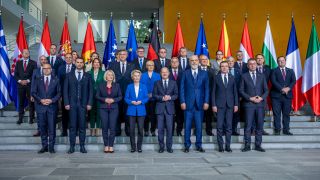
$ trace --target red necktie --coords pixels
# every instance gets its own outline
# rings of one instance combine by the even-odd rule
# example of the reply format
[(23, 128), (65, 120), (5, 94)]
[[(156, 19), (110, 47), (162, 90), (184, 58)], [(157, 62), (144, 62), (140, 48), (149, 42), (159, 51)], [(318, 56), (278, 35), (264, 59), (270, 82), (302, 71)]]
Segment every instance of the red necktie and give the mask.
[(173, 75), (175, 80), (177, 80), (177, 74), (175, 69)]
[(284, 69), (281, 69), (283, 78), (284, 82), (286, 78), (286, 74)]
[(45, 85), (45, 91), (48, 92), (49, 80), (48, 76), (47, 78), (46, 76)]
[(23, 69), (24, 67), (24, 72), (26, 72), (27, 64), (26, 62), (28, 61), (24, 60)]

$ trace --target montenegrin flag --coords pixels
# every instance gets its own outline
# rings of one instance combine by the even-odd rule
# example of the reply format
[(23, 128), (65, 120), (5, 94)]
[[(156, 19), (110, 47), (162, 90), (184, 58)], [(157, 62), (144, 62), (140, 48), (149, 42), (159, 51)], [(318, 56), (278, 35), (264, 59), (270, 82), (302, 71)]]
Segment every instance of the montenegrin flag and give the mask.
[(85, 64), (86, 63), (90, 60), (90, 55), (94, 52), (96, 52), (96, 48), (94, 40), (93, 30), (92, 29), (91, 20), (89, 20), (87, 26), (87, 28), (83, 45), (82, 52), (82, 56), (84, 60)]

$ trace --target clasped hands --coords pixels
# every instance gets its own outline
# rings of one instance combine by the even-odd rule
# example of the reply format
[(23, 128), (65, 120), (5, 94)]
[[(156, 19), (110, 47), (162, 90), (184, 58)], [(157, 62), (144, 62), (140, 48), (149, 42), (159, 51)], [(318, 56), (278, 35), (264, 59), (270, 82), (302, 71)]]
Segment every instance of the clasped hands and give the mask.
[(255, 97), (250, 97), (250, 101), (257, 104), (261, 102), (262, 100), (263, 102), (263, 98), (259, 96), (253, 96)]
[(171, 100), (171, 96), (169, 95), (165, 95), (164, 97), (163, 95), (162, 101), (167, 101)]

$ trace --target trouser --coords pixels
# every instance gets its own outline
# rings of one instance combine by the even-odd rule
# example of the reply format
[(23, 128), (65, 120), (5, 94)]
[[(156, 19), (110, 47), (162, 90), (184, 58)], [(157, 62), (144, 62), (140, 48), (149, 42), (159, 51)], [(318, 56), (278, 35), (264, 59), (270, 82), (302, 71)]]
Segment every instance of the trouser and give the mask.
[(84, 146), (85, 145), (86, 131), (86, 107), (82, 107), (80, 104), (73, 106), (70, 107), (69, 114), (70, 118), (69, 129), (69, 136), (70, 146), (75, 146), (76, 137), (77, 131), (77, 126), (79, 131), (79, 136), (80, 146)]
[(289, 99), (284, 96), (279, 97), (281, 98), (272, 98), (272, 102), (274, 121), (274, 126), (275, 130), (281, 130), (281, 113), (282, 115), (282, 121), (283, 131), (285, 132), (290, 130), (289, 123), (290, 125), (290, 115), (292, 99)]
[(30, 99), (30, 86), (23, 86), (25, 87), (18, 88), (18, 99), (19, 117), (19, 121), (22, 121), (24, 116), (24, 109), (26, 101), (28, 102), (29, 110), (29, 114), (30, 120), (33, 120), (35, 117), (35, 111), (34, 102), (31, 102)]
[(224, 143), (222, 136), (225, 134), (225, 138), (226, 142), (225, 141), (226, 146), (230, 146), (231, 141), (232, 127), (233, 112), (233, 108), (218, 108), (217, 115), (217, 140), (219, 147), (222, 147)]
[[(131, 149), (137, 150), (135, 149), (141, 150), (142, 146), (143, 136), (143, 128), (145, 117), (146, 116), (129, 116), (130, 130), (130, 137)], [(138, 126), (138, 139), (136, 144), (135, 135), (135, 129), (136, 123)]]
[[(49, 145), (49, 149), (54, 149), (56, 133), (56, 122), (57, 112), (54, 112), (47, 110), (46, 111), (41, 113), (37, 113), (37, 118), (39, 122), (40, 127), (41, 137), (42, 147), (47, 148)], [(49, 137), (49, 141), (48, 143), (48, 139)]]
[(244, 108), (245, 112), (245, 125), (244, 132), (245, 130), (244, 137), (244, 141), (246, 145), (250, 145), (251, 143), (251, 133), (252, 125), (254, 121), (256, 122), (255, 137), (255, 145), (257, 146), (261, 146), (262, 140), (263, 123), (264, 119), (264, 107), (259, 107), (255, 106), (257, 107), (246, 107)]
[(110, 109), (104, 109), (100, 108), (99, 111), (100, 117), (102, 124), (102, 134), (104, 142), (104, 146), (113, 147), (115, 138), (115, 131), (116, 127), (117, 119), (119, 112), (118, 108)]
[(184, 144), (186, 148), (190, 148), (191, 144), (191, 140), (190, 140), (192, 124), (193, 120), (194, 120), (196, 131), (196, 141), (195, 145), (197, 149), (198, 148), (202, 147), (202, 128), (203, 114), (203, 110), (198, 110), (195, 108), (191, 109), (193, 110), (185, 110), (185, 142)]
[(160, 148), (160, 149), (164, 149), (164, 136), (165, 130), (163, 129), (166, 129), (166, 145), (167, 149), (172, 149), (172, 144), (173, 120), (173, 116), (172, 114), (168, 114), (166, 110), (161, 114), (159, 114), (157, 115), (158, 131), (158, 140)]

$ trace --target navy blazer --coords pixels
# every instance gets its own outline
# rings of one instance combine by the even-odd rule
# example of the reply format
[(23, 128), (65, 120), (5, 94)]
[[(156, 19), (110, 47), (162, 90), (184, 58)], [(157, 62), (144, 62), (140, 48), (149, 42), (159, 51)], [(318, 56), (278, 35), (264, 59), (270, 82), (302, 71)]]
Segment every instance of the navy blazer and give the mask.
[[(249, 72), (242, 74), (240, 83), (239, 92), (241, 96), (244, 99), (243, 104), (244, 107), (253, 107), (257, 106), (260, 107), (264, 107), (265, 105), (266, 99), (268, 95), (268, 88), (267, 83), (263, 74), (256, 72), (256, 85), (254, 85), (253, 81)], [(250, 101), (250, 97), (254, 97), (255, 96), (259, 96), (263, 98), (263, 101), (259, 102), (261, 103), (256, 104)]]
[[(248, 72), (249, 70), (247, 66), (247, 63), (243, 62), (242, 63), (242, 72), (240, 71), (238, 71), (242, 74)], [(234, 69), (235, 68), (240, 70), (240, 67), (237, 61), (236, 61), (234, 65)]]
[(192, 110), (196, 104), (199, 110), (203, 110), (203, 104), (205, 103), (209, 104), (209, 82), (208, 75), (206, 71), (198, 70), (197, 78), (198, 79), (194, 80), (191, 69), (188, 69), (183, 73), (182, 78), (180, 84), (180, 103), (186, 103), (186, 110)]
[[(145, 105), (148, 101), (149, 98), (148, 95), (147, 87), (144, 84), (140, 83), (139, 84), (139, 90), (138, 97), (136, 97), (134, 86), (134, 84), (133, 83), (128, 85), (125, 96), (125, 102), (128, 104), (127, 113), (128, 116), (146, 116), (146, 112)], [(139, 105), (134, 105), (133, 106), (132, 101), (139, 101), (143, 102)]]
[(285, 87), (289, 87), (290, 89), (290, 91), (285, 96), (285, 97), (290, 99), (293, 98), (292, 89), (296, 82), (296, 79), (294, 71), (292, 69), (285, 67), (286, 75), (285, 81), (283, 78), (282, 73), (279, 67), (275, 68), (277, 69), (274, 69), (271, 75), (272, 88), (271, 89), (270, 96), (273, 98), (277, 98), (282, 97), (280, 96), (285, 94), (282, 94), (281, 89)]
[[(56, 55), (55, 63), (54, 64), (52, 68), (53, 70), (54, 68), (55, 72), (58, 72), (60, 66), (65, 64), (65, 62), (61, 57)], [(47, 58), (48, 63), (50, 64), (50, 54)]]
[(189, 58), (186, 58), (186, 68), (184, 69), (182, 69), (182, 57), (178, 57), (179, 61), (179, 68), (183, 71), (184, 71), (191, 68), (189, 62)]
[(140, 68), (140, 63), (139, 58), (134, 59), (132, 63), (134, 64), (135, 68), (136, 69), (140, 70), (142, 72), (146, 72), (147, 70), (146, 65), (146, 61), (147, 63), (148, 59), (144, 57), (143, 64), (142, 63), (142, 68)]
[[(95, 96), (98, 101), (100, 106), (98, 106), (99, 108), (108, 109), (117, 109), (118, 107), (118, 102), (121, 101), (122, 97), (122, 95), (119, 84), (117, 83), (112, 83), (111, 93), (110, 96), (107, 92), (107, 83), (105, 80), (98, 85), (96, 94)], [(110, 108), (106, 102), (105, 101), (106, 98), (111, 98), (115, 101), (111, 104), (110, 103)]]
[[(64, 81), (66, 77), (66, 67), (67, 65), (65, 64), (63, 65), (61, 65), (58, 70), (57, 75), (59, 79), (61, 87), (61, 89), (63, 89)], [(74, 64), (72, 64), (71, 69), (70, 73), (71, 72), (74, 72), (75, 68), (76, 68)]]
[(180, 83), (182, 76), (182, 75), (184, 71), (179, 67), (178, 68), (177, 79), (174, 78), (173, 74), (173, 70), (171, 67), (169, 70), (170, 74), (169, 75), (169, 79), (172, 80), (176, 81), (178, 88), (180, 87)]
[[(20, 80), (25, 80), (29, 79), (30, 81), (31, 82), (26, 85), (29, 87), (31, 87), (32, 80), (32, 76), (35, 69), (37, 69), (37, 63), (34, 61), (30, 59), (28, 61), (27, 68), (26, 66), (26, 71), (24, 71), (23, 63), (23, 59), (22, 59), (18, 61), (17, 60), (14, 73), (14, 77), (17, 82)], [(22, 88), (26, 86), (24, 86), (19, 83), (17, 83), (17, 87), (20, 88)]]
[(88, 105), (92, 105), (93, 99), (93, 91), (92, 78), (90, 74), (83, 71), (84, 72), (81, 80), (78, 82), (77, 78), (75, 75), (75, 71), (71, 71), (71, 72), (67, 74), (65, 79), (64, 82), (63, 96), (64, 100), (64, 105), (76, 106), (78, 101), (77, 93), (78, 83), (80, 83), (80, 104), (82, 107), (86, 107)]
[[(160, 59), (155, 59), (154, 61), (155, 67), (155, 71), (159, 73), (162, 67)], [(169, 68), (171, 64), (171, 60), (166, 58), (165, 61), (165, 67)]]
[[(58, 108), (58, 100), (59, 100), (61, 96), (61, 92), (59, 80), (57, 77), (51, 75), (51, 77), (48, 88), (48, 92), (45, 91), (45, 87), (44, 76), (39, 77), (41, 78), (36, 78), (31, 89), (31, 94), (35, 101), (38, 113), (42, 113), (46, 111), (57, 112)], [(53, 102), (49, 105), (44, 105), (40, 102), (41, 100), (42, 99), (51, 99), (52, 101)]]
[(238, 106), (238, 95), (236, 83), (234, 76), (233, 76), (230, 74), (228, 74), (228, 80), (227, 87), (225, 87), (221, 74), (222, 73), (218, 73), (215, 77), (213, 83), (212, 97), (212, 106), (216, 106), (219, 108), (233, 108), (234, 106)]
[(122, 94), (125, 94), (128, 84), (132, 83), (131, 72), (135, 69), (135, 65), (128, 62), (126, 64), (126, 71), (123, 76), (121, 73), (121, 71), (120, 62), (115, 62), (117, 61), (110, 63), (109, 69), (113, 70), (113, 71), (115, 74), (115, 79), (116, 81), (120, 86)]
[[(157, 102), (156, 101), (156, 105), (155, 114), (161, 114), (165, 112), (166, 111), (167, 113), (172, 115), (175, 114), (175, 106), (174, 102), (178, 97), (178, 88), (177, 84), (174, 80), (170, 80), (170, 78), (168, 82), (168, 87), (166, 91), (164, 88), (162, 79), (158, 81), (155, 84), (153, 91), (153, 96)], [(171, 100), (167, 101), (162, 101), (162, 99), (165, 95), (169, 95), (171, 96)]]

